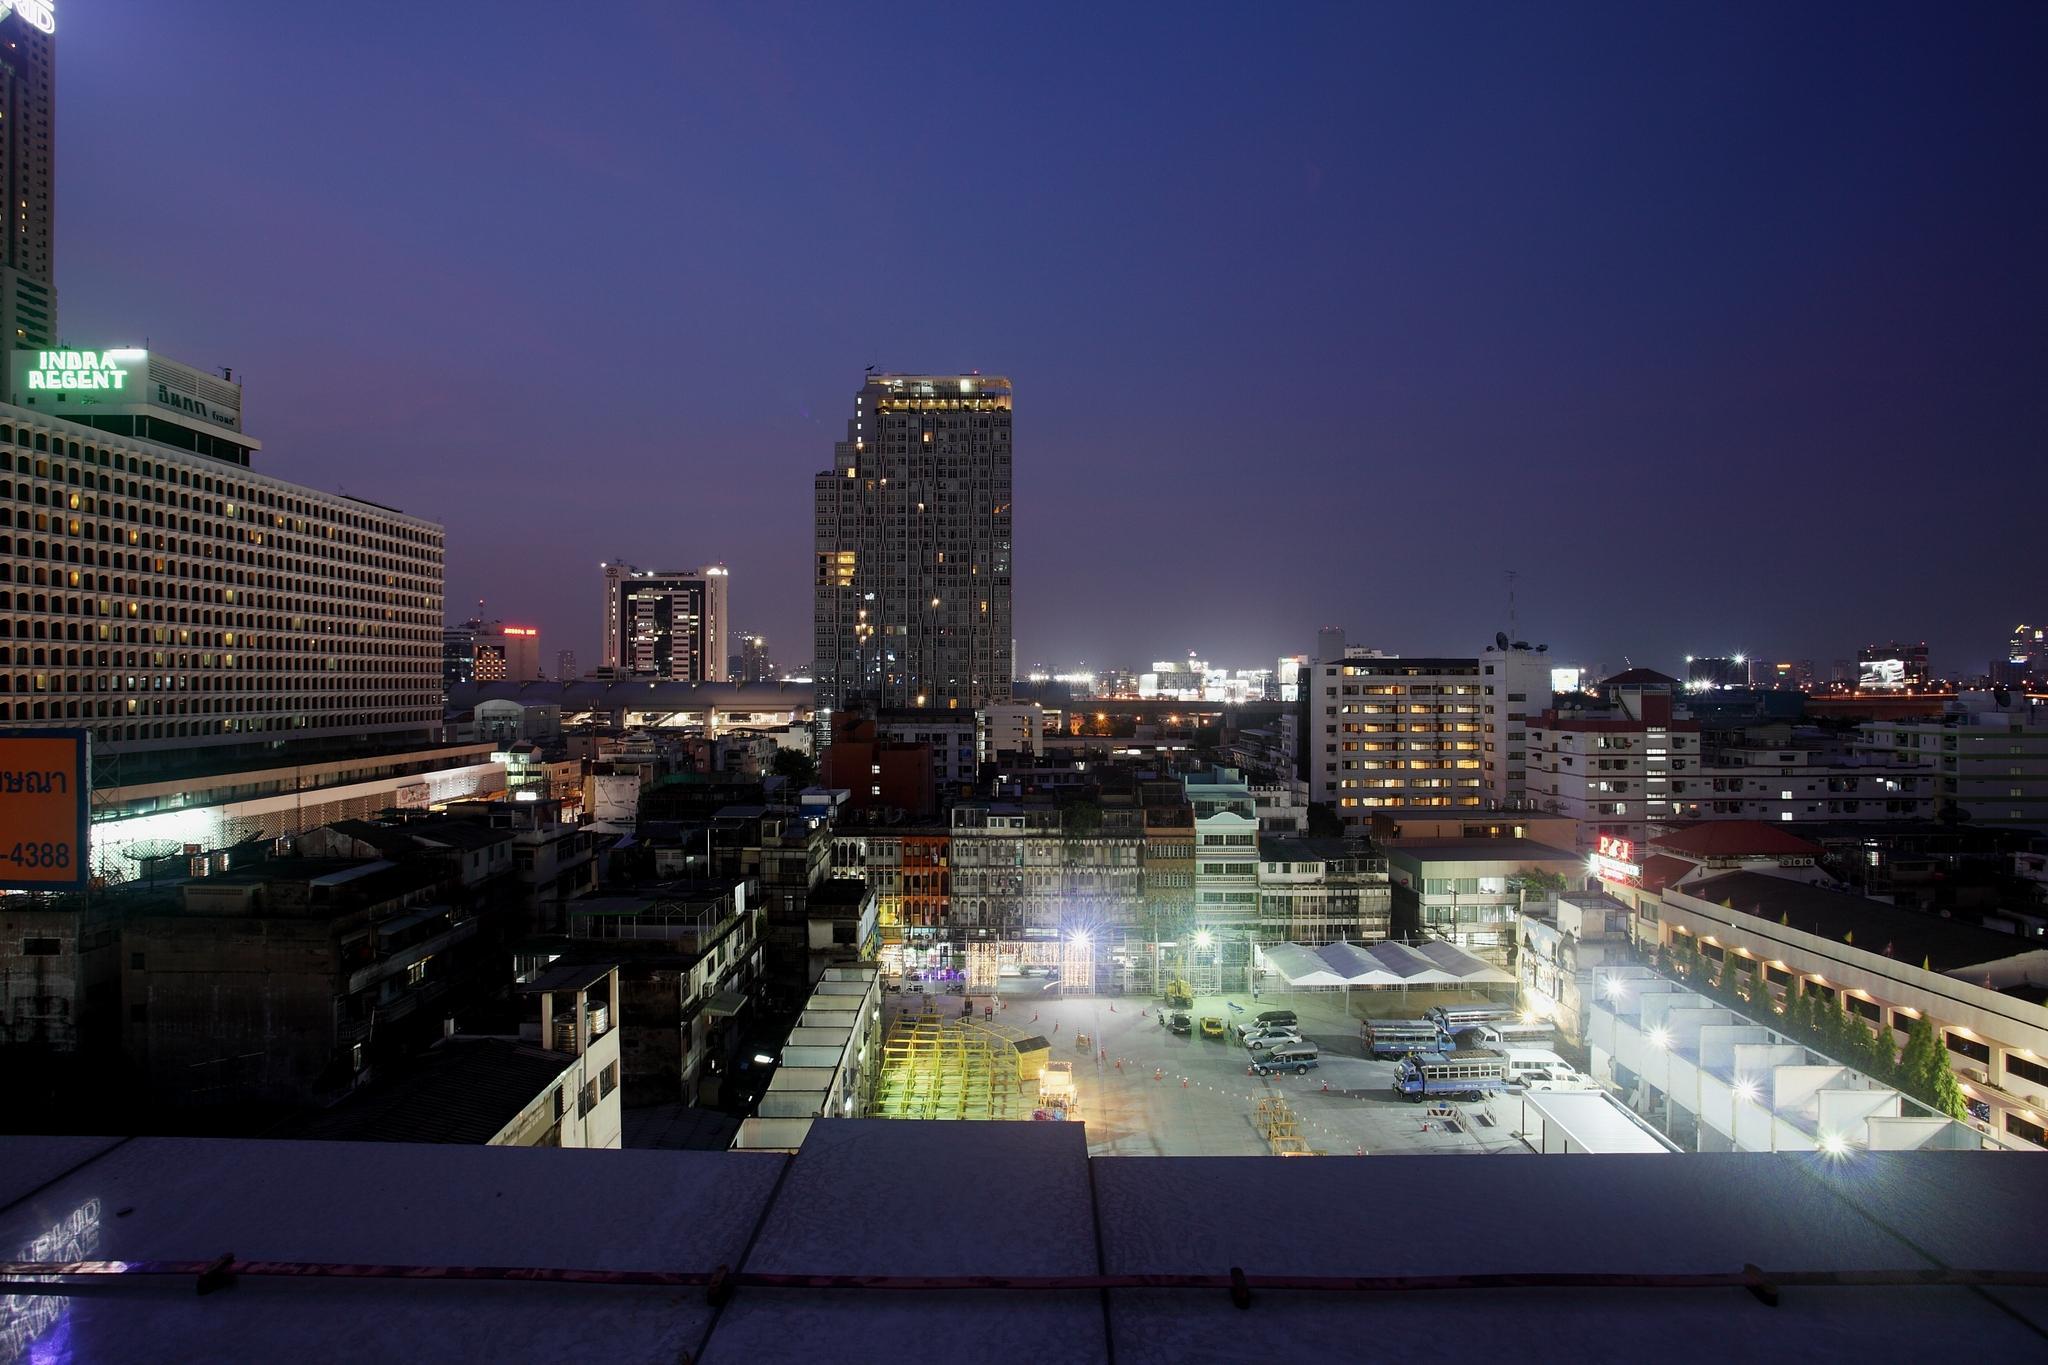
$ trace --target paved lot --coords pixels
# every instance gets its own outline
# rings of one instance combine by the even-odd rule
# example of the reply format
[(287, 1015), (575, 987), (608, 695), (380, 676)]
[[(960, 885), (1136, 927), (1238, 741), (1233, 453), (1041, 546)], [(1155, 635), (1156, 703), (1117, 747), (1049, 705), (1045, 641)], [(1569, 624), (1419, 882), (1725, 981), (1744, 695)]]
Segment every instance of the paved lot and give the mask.
[[(1368, 1059), (1340, 1000), (1324, 996), (1198, 997), (1192, 1016), (1222, 1016), (1232, 1033), (1226, 1040), (1172, 1034), (1159, 1023), (1156, 1001), (1123, 997), (1033, 998), (1004, 994), (994, 1022), (1049, 1037), (1055, 1057), (1072, 1060), (1091, 1155), (1268, 1155), (1270, 1148), (1254, 1125), (1254, 1109), (1261, 1097), (1284, 1095), (1301, 1120), (1302, 1135), (1312, 1147), (1329, 1154), (1527, 1152), (1510, 1131), (1518, 1107), (1497, 1101), (1490, 1109), (1499, 1119), (1492, 1127), (1482, 1121), (1487, 1104), (1458, 1105), (1458, 1132), (1389, 1092), (1395, 1063)], [(1272, 1008), (1293, 1008), (1301, 1015), (1303, 1035), (1322, 1049), (1321, 1065), (1304, 1076), (1255, 1077), (1246, 1073), (1251, 1054), (1236, 1040), (1234, 1025)], [(940, 1013), (957, 1012), (960, 997), (941, 997)], [(1076, 1043), (1080, 1033), (1090, 1038), (1085, 1053)]]

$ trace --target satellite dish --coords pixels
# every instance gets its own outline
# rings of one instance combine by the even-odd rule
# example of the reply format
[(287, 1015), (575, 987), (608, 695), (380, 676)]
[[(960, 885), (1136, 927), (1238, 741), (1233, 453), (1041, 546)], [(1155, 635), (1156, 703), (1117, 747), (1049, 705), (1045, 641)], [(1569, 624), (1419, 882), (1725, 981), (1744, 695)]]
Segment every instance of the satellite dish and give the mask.
[(2009, 706), (2011, 702), (2011, 695), (2007, 688), (2003, 686), (1994, 687), (1993, 693), (1994, 699), (1997, 705), (2002, 708)]
[(1547, 653), (1548, 648), (1547, 644), (1541, 644), (1537, 646), (1537, 652), (1542, 653)]
[(1501, 650), (1506, 651), (1509, 647), (1509, 640), (1506, 633), (1497, 631), (1495, 637), (1496, 647)]

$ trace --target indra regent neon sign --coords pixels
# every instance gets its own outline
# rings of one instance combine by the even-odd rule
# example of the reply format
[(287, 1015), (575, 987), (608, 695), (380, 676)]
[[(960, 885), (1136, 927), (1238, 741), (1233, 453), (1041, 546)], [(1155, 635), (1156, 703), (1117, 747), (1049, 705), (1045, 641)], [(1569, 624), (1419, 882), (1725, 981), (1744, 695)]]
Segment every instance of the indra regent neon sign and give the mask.
[(0, 19), (4, 19), (9, 12), (19, 13), (24, 21), (46, 34), (54, 34), (54, 7), (51, 0), (0, 0)]
[(130, 385), (129, 380), (135, 377), (135, 367), (146, 359), (147, 352), (138, 348), (101, 351), (77, 350), (37, 351), (34, 363), (26, 372), (26, 386), (28, 390), (101, 391), (117, 393), (140, 390), (140, 385)]

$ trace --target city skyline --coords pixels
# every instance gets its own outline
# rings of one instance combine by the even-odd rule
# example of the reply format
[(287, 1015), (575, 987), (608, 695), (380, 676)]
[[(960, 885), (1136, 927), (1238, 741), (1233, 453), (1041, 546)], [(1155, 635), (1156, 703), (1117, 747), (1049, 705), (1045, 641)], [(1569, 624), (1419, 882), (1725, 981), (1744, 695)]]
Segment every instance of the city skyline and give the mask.
[[(1874, 639), (1928, 638), (1938, 672), (1978, 669), (2033, 604), (2023, 577), (1985, 551), (2026, 542), (2044, 341), (2031, 309), (2045, 270), (2028, 240), (2048, 189), (2008, 168), (2035, 158), (2041, 16), (1979, 9), (1965, 25), (1907, 8), (1830, 12), (1631, 15), (1587, 34), (1504, 9), (1465, 29), (1394, 15), (1306, 9), (1259, 21), (1199, 13), (1165, 34), (1126, 16), (1091, 16), (1096, 42), (1076, 52), (1051, 18), (926, 17), (925, 43), (969, 55), (915, 91), (861, 78), (889, 36), (855, 17), (633, 11), (609, 25), (559, 26), (554, 6), (502, 7), (497, 25), (421, 13), (396, 45), (343, 11), (292, 10), (253, 30), (222, 5), (113, 6), (61, 31), (68, 71), (61, 145), (78, 147), (60, 192), (68, 342), (142, 343), (239, 372), (279, 475), (389, 503), (449, 526), (449, 599), (540, 626), (547, 646), (599, 658), (586, 574), (605, 557), (731, 566), (735, 607), (792, 667), (805, 661), (809, 492), (862, 368), (1009, 373), (1025, 397), (1016, 631), (1019, 662), (1171, 658), (1193, 647), (1238, 666), (1309, 649), (1317, 625), (1342, 621), (1354, 642), (1410, 653), (1468, 652), (1508, 625), (1505, 571), (1518, 571), (1519, 634), (1571, 659), (1674, 663), (1713, 648), (1831, 661)], [(126, 135), (139, 101), (164, 139), (224, 149), (197, 200), (185, 165)], [(1902, 524), (1844, 476), (1918, 504), (1939, 471), (1977, 471), (1943, 511)], [(920, 195), (919, 162), (985, 148), (971, 193)], [(546, 23), (564, 60), (536, 76), (521, 58), (534, 23)], [(914, 259), (927, 307), (895, 308), (892, 256)], [(967, 109), (970, 133), (925, 128), (932, 107)], [(541, 513), (555, 520), (536, 554), (511, 527)], [(1096, 585), (1139, 582), (1144, 597), (1120, 602)], [(1474, 494), (1442, 500), (1448, 470)]]

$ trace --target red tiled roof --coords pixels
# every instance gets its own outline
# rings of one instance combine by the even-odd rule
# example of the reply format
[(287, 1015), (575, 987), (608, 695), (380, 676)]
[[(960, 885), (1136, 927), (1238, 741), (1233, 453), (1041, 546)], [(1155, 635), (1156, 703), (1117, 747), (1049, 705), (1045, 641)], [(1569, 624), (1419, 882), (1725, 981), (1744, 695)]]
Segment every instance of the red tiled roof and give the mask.
[(1642, 862), (1639, 882), (1642, 888), (1653, 891), (1660, 891), (1676, 882), (1699, 866), (1690, 860), (1665, 854), (1653, 853)]
[(1702, 858), (1756, 856), (1819, 856), (1823, 851), (1821, 847), (1791, 833), (1778, 824), (1748, 820), (1703, 821), (1663, 833), (1651, 841), (1651, 848)]

